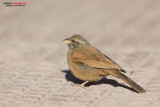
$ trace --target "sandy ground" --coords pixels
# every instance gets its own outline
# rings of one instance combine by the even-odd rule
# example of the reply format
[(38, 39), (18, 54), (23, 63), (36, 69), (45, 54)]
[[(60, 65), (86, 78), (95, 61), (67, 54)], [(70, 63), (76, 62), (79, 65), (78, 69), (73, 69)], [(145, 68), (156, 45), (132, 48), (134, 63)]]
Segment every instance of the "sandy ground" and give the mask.
[[(17, 106), (22, 107), (26, 106), (27, 107), (31, 106), (38, 107), (57, 107), (61, 106), (66, 107), (113, 107), (160, 107), (160, 29), (160, 0), (93, 0), (95, 1), (87, 0), (66, 0), (62, 1), (56, 0), (23, 0), (27, 3), (25, 7), (6, 7), (3, 3), (8, 0), (1, 0), (0, 3), (0, 106), (15, 107)], [(119, 79), (110, 76), (100, 82), (96, 85), (91, 85), (85, 89), (78, 86), (72, 85), (75, 83), (82, 83), (72, 76), (68, 69), (66, 56), (68, 48), (63, 42), (62, 40), (73, 35), (74, 34), (81, 34), (92, 44), (98, 48), (104, 53), (118, 63), (121, 67), (127, 71), (126, 75), (131, 78), (147, 90), (147, 93), (143, 94), (139, 94), (133, 91), (129, 86)]]

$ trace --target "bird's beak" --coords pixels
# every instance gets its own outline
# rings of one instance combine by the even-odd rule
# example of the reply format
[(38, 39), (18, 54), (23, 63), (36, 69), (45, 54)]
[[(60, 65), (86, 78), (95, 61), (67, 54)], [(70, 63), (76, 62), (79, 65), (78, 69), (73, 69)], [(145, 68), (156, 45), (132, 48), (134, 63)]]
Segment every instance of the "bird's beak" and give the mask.
[(64, 39), (66, 40), (62, 40), (67, 44), (71, 43), (70, 42), (70, 40), (68, 39)]

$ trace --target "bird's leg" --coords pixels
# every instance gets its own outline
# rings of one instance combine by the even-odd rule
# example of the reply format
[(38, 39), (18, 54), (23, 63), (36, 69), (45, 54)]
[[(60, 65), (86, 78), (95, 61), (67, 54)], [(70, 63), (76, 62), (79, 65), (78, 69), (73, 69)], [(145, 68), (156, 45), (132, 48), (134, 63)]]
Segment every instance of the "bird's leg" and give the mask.
[(85, 83), (86, 84), (90, 81), (86, 81), (84, 82), (79, 86), (84, 87), (85, 87)]
[(90, 81), (86, 81), (81, 84), (74, 84), (72, 85), (79, 86), (85, 88), (85, 84), (86, 84)]

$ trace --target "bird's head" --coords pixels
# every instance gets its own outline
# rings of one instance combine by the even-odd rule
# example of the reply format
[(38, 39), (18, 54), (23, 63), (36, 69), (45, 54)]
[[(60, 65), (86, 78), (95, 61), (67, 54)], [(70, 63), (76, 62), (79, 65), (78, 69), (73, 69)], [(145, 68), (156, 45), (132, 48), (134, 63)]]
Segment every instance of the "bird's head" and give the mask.
[(90, 44), (89, 43), (89, 42), (82, 37), (81, 35), (76, 34), (71, 37), (64, 40), (64, 42), (68, 45), (70, 49), (77, 49), (85, 47)]

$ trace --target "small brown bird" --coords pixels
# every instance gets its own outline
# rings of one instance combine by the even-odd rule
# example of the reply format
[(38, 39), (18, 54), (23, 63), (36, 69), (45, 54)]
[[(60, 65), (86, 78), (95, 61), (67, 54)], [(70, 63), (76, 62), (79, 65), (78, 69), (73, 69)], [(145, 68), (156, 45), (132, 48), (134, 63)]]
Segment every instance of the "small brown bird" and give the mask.
[(115, 62), (108, 57), (106, 56), (99, 50), (93, 46), (86, 40), (81, 36), (77, 34), (71, 37), (64, 40), (65, 43), (68, 44), (69, 50), (67, 55), (68, 65), (73, 75), (78, 78), (84, 81), (86, 81), (80, 85), (84, 87), (85, 84), (89, 82), (96, 82), (100, 80), (108, 75), (111, 75), (120, 79), (121, 79), (131, 86), (131, 87), (137, 91), (137, 92), (142, 93), (146, 92), (144, 89), (132, 80), (123, 74), (124, 73), (121, 73), (126, 71), (123, 69)]

